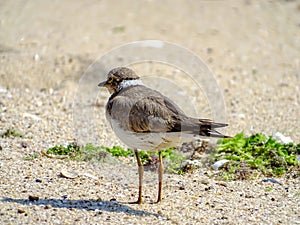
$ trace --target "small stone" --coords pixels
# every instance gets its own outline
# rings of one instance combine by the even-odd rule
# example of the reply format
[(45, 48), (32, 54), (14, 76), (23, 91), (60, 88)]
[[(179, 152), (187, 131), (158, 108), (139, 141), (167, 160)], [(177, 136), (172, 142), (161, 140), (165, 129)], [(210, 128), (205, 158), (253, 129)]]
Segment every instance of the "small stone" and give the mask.
[(219, 183), (215, 183), (217, 184), (224, 187), (227, 187), (227, 184), (224, 182), (217, 182)]
[(253, 195), (245, 194), (245, 196), (243, 197), (248, 198), (254, 198)]
[(51, 209), (53, 207), (51, 205), (47, 205), (43, 208), (46, 209)]
[(7, 91), (7, 89), (0, 87), (0, 93), (6, 93)]
[(245, 114), (241, 113), (236, 115), (238, 116), (237, 117), (241, 119), (245, 119)]
[(34, 54), (33, 59), (36, 61), (38, 61), (40, 58), (39, 54)]
[(21, 209), (18, 209), (17, 212), (21, 214), (26, 212), (24, 211), (26, 210)]
[(63, 195), (62, 196), (63, 199), (66, 199), (70, 196), (67, 194)]
[(23, 148), (27, 148), (28, 146), (29, 145), (25, 142), (21, 142), (21, 147)]
[(209, 184), (209, 181), (205, 179), (203, 179), (199, 182), (202, 184), (207, 185)]
[(95, 216), (98, 216), (103, 214), (103, 212), (101, 211), (97, 212), (93, 215)]
[(266, 178), (262, 179), (262, 182), (269, 182), (279, 184), (280, 184), (282, 183), (277, 180), (278, 179), (271, 178)]
[(216, 162), (212, 165), (212, 167), (214, 170), (218, 170), (220, 167), (229, 162), (229, 160), (225, 159), (221, 159), (223, 160), (220, 160)]
[(35, 182), (40, 183), (42, 183), (42, 180), (40, 179), (36, 179)]
[(28, 113), (23, 113), (23, 117), (26, 118), (30, 118), (36, 121), (42, 120), (41, 119), (39, 116)]
[(206, 186), (204, 190), (207, 191), (211, 190), (211, 186), (207, 187)]
[(277, 132), (271, 136), (277, 141), (283, 144), (286, 144), (293, 143), (293, 140), (289, 137), (285, 136), (281, 133), (279, 132)]
[(72, 171), (70, 171), (70, 172), (64, 169), (63, 169), (60, 174), (61, 176), (65, 178), (74, 179), (78, 177), (79, 175), (76, 173)]
[(41, 107), (43, 105), (42, 101), (36, 101), (36, 105), (39, 107)]
[(37, 201), (40, 199), (38, 198), (40, 197), (36, 196), (29, 195), (28, 199), (30, 200), (28, 201)]
[(98, 180), (98, 177), (97, 177), (93, 175), (88, 173), (84, 173), (83, 176), (89, 178), (93, 179)]
[(180, 190), (185, 190), (185, 187), (184, 186), (180, 186), (179, 189)]

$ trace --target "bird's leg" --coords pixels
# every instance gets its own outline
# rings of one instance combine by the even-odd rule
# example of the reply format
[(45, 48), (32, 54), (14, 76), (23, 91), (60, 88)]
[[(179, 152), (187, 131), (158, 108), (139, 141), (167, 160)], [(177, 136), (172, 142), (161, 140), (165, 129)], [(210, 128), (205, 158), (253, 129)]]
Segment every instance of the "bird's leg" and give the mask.
[(158, 185), (158, 196), (157, 203), (161, 201), (162, 199), (162, 180), (164, 168), (163, 169), (162, 154), (160, 150), (159, 152), (159, 160), (158, 175), (159, 184)]
[(144, 170), (143, 165), (139, 157), (138, 150), (136, 149), (134, 149), (134, 151), (136, 158), (138, 166), (139, 180), (139, 195), (138, 200), (134, 203), (141, 204), (142, 204), (142, 186), (143, 178)]

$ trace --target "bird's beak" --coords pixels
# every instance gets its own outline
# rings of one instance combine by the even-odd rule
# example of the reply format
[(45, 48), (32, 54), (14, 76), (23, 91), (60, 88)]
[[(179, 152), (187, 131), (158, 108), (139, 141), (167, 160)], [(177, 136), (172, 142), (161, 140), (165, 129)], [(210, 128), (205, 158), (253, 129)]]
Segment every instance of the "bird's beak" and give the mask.
[(106, 85), (106, 81), (104, 81), (98, 84), (99, 87), (104, 87)]

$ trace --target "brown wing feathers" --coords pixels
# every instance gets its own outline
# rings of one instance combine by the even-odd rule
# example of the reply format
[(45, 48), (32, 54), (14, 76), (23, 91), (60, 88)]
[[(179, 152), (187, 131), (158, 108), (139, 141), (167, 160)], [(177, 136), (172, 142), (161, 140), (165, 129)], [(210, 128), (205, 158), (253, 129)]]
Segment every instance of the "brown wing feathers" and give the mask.
[(132, 129), (136, 132), (184, 132), (191, 133), (196, 135), (216, 137), (228, 137), (213, 129), (227, 126), (227, 124), (221, 123), (216, 123), (208, 119), (200, 119), (192, 118), (188, 117), (168, 99), (164, 98), (165, 99), (154, 96), (150, 96), (137, 102), (132, 108), (130, 114), (130, 122)]
[(172, 117), (170, 110), (166, 107), (165, 108), (164, 99), (154, 96), (150, 96), (137, 101), (132, 107), (129, 116), (130, 125), (133, 131), (138, 132), (169, 132), (172, 128), (173, 124)]

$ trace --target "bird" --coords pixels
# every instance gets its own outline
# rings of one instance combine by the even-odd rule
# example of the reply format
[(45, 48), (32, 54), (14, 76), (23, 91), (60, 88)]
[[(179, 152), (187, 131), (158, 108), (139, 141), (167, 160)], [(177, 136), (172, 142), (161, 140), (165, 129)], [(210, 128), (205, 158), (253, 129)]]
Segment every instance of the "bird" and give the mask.
[(226, 123), (218, 123), (208, 119), (201, 119), (188, 116), (170, 99), (159, 92), (144, 85), (142, 81), (135, 71), (127, 67), (117, 67), (109, 71), (106, 80), (98, 84), (99, 87), (107, 88), (111, 95), (106, 105), (106, 118), (117, 137), (126, 145), (134, 150), (135, 157), (137, 161), (139, 178), (139, 183), (138, 200), (130, 203), (142, 204), (143, 178), (144, 169), (139, 154), (138, 150), (154, 151), (158, 151), (158, 192), (157, 203), (162, 202), (162, 182), (164, 169), (162, 159), (162, 150), (170, 147), (174, 147), (188, 141), (192, 141), (195, 136), (222, 138), (229, 138), (230, 136), (224, 135), (215, 129), (228, 126)]

